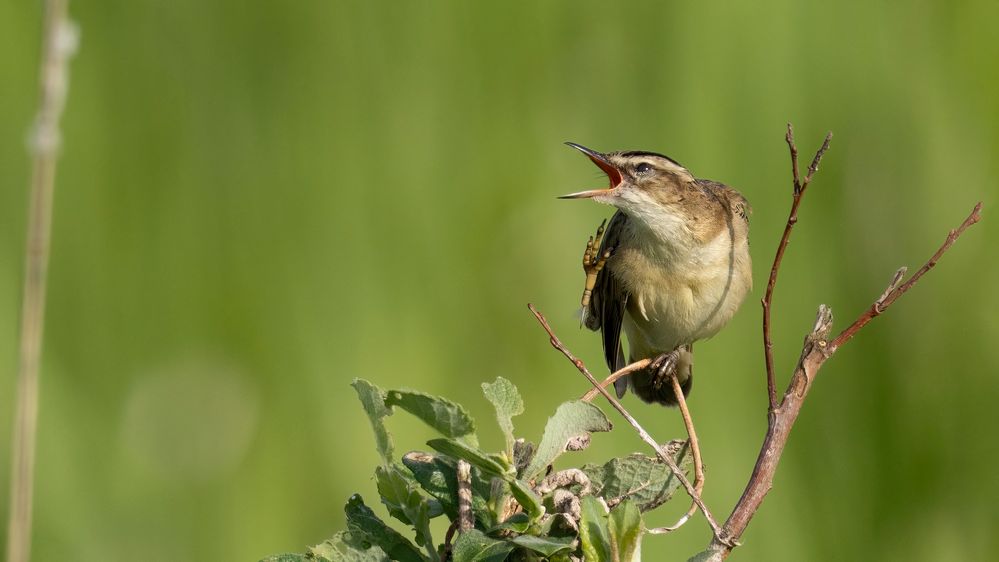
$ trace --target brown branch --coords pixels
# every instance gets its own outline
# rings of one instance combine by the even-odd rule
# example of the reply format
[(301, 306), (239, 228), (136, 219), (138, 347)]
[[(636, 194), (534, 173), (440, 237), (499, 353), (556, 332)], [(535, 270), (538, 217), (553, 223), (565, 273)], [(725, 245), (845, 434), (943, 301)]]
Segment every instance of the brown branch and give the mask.
[(580, 399), (587, 402), (591, 402), (594, 398), (600, 394), (599, 389), (605, 389), (619, 379), (636, 371), (646, 368), (652, 361), (652, 359), (642, 359), (626, 366), (613, 373), (601, 382), (595, 387), (588, 390)]
[[(831, 341), (832, 313), (825, 305), (820, 306), (812, 331), (806, 336), (802, 351), (789, 384), (780, 402), (776, 404), (772, 392), (772, 358), (769, 334), (769, 300), (783, 254), (789, 232), (795, 221), (801, 194), (808, 185), (829, 142), (829, 135), (809, 168), (809, 174), (800, 185), (797, 179), (796, 150), (789, 125), (787, 138), (795, 164), (792, 171), (795, 176), (795, 195), (790, 216), (776, 255), (764, 304), (764, 342), (772, 404), (768, 414), (768, 429), (750, 479), (740, 499), (722, 528), (723, 532), (715, 536), (708, 548), (712, 561), (726, 558), (772, 487), (774, 475), (791, 431), (818, 371), (842, 344), (848, 341), (866, 324), (884, 311), (931, 269), (967, 228), (980, 220), (981, 203), (977, 204), (971, 213), (957, 229), (951, 231), (943, 244), (924, 265), (906, 283), (901, 283), (905, 268), (896, 272), (887, 288), (869, 309)], [(719, 540), (718, 536), (727, 537), (726, 541)]]
[(11, 481), (7, 544), (7, 562), (25, 562), (30, 559), (34, 470), (37, 428), (39, 378), (52, 215), (52, 205), (56, 168), (60, 142), (59, 123), (65, 104), (68, 82), (68, 62), (75, 49), (77, 33), (67, 16), (67, 0), (46, 0), (44, 10), (40, 72), (39, 106), (30, 142), (33, 159), (33, 169), (29, 194), (30, 206), (28, 220), (20, 338), (19, 363), (16, 404), (11, 456)]
[(443, 551), (442, 562), (450, 562), (452, 559), (452, 550), (453, 552), (452, 542), (459, 525), (460, 521), (458, 518), (451, 522), (451, 523), (446, 532), (443, 547)]
[(728, 545), (728, 549), (734, 546), (723, 533), (717, 522), (701, 498), (697, 491), (683, 473), (671, 456), (665, 453), (662, 448), (625, 408), (620, 402), (606, 391), (589, 371), (583, 362), (577, 358), (566, 348), (555, 334), (546, 319), (533, 305), (529, 304), (529, 308), (549, 336), (551, 345), (569, 359), (580, 372), (628, 422), (636, 431), (642, 440), (655, 450), (657, 455), (669, 468), (704, 515), (713, 532), (715, 543)]
[[(829, 356), (828, 346), (826, 340), (832, 325), (832, 312), (823, 305), (819, 309), (813, 330), (805, 339), (805, 344), (791, 380), (780, 404), (768, 413), (768, 429), (750, 479), (740, 499), (723, 526), (725, 533), (734, 541), (740, 537), (772, 487), (773, 477), (791, 430), (818, 370)], [(723, 558), (728, 555), (732, 547), (713, 540), (709, 547)]]
[[(678, 379), (675, 373), (670, 377), (672, 386), (688, 436), (688, 440), (693, 458), (695, 476), (693, 486), (699, 497), (702, 493), (705, 481), (702, 460), (695, 428)], [(672, 526), (647, 530), (654, 534), (661, 534), (675, 531), (685, 524), (697, 511), (697, 503), (693, 503), (687, 512)]]
[[(688, 440), (692, 453), (695, 473), (694, 484), (695, 489), (699, 495), (702, 493), (705, 481), (702, 459), (696, 432), (691, 415), (685, 401), (685, 398), (677, 376), (673, 375), (671, 378), (673, 388), (688, 436)], [(678, 528), (683, 522), (694, 514), (696, 510), (696, 505), (692, 505), (681, 521), (677, 523), (674, 527)]]
[[(671, 381), (688, 435), (688, 440), (692, 452), (695, 476), (693, 486), (699, 497), (702, 493), (705, 479), (700, 449), (692, 419), (685, 401), (681, 387), (676, 377), (672, 376)], [(626, 366), (613, 373), (583, 395), (580, 400), (590, 402), (605, 389), (620, 378), (647, 367), (653, 359), (642, 359)], [(649, 529), (649, 532), (656, 534), (668, 533), (681, 527), (698, 509), (696, 502), (692, 502), (690, 509), (678, 522), (671, 526), (653, 529)]]
[(791, 157), (793, 178), (793, 198), (790, 213), (778, 246), (768, 281), (765, 295), (761, 302), (763, 309), (763, 328), (764, 346), (769, 403), (769, 409), (773, 410), (777, 405), (777, 395), (773, 359), (773, 346), (771, 334), (771, 318), (772, 300), (778, 274), (791, 233), (797, 221), (797, 212), (803, 196), (815, 173), (818, 169), (819, 164), (831, 141), (832, 133), (828, 133), (823, 143), (815, 155), (808, 169), (808, 173), (802, 181), (799, 176), (798, 165), (798, 152), (794, 141), (792, 124), (788, 123), (785, 139), (788, 145)]

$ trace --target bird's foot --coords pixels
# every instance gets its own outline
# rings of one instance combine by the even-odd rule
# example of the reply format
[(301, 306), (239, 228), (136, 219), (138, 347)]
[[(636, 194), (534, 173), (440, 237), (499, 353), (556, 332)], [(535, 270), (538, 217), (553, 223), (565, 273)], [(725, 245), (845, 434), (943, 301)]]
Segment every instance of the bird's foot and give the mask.
[(649, 364), (649, 368), (655, 371), (656, 374), (652, 382), (653, 389), (659, 390), (664, 382), (675, 375), (676, 368), (680, 353), (680, 349), (678, 348), (670, 352), (659, 355)]
[(602, 256), (599, 255), (599, 249), (605, 230), (606, 220), (604, 220), (598, 228), (595, 235), (590, 237), (586, 245), (582, 262), (584, 271), (587, 275), (596, 274), (602, 269), (610, 253), (610, 249)]
[(605, 230), (606, 220), (604, 220), (598, 228), (594, 236), (589, 237), (583, 257), (582, 262), (585, 276), (584, 292), (581, 300), (581, 304), (585, 312), (589, 304), (593, 289), (596, 282), (597, 276), (606, 264), (607, 260), (611, 257), (614, 248), (607, 248), (601, 255), (600, 246)]

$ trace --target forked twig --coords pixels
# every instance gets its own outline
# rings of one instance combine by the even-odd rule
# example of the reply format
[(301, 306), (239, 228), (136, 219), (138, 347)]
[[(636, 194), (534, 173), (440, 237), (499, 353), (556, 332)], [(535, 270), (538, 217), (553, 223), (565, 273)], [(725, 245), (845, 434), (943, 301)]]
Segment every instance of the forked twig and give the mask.
[[(672, 387), (684, 422), (693, 459), (695, 476), (693, 485), (699, 497), (703, 491), (705, 479), (701, 454), (695, 428), (678, 378), (675, 374), (671, 377)], [(697, 503), (692, 503), (691, 507), (674, 525), (660, 528), (650, 529), (647, 531), (654, 534), (661, 534), (675, 531), (685, 524), (697, 511)]]
[(794, 194), (791, 211), (773, 263), (766, 296), (763, 301), (763, 325), (769, 401), (768, 428), (751, 476), (743, 493), (723, 527), (723, 535), (728, 541), (713, 540), (704, 554), (709, 554), (712, 561), (726, 558), (771, 489), (776, 469), (794, 424), (818, 371), (840, 346), (850, 340), (863, 326), (882, 313), (931, 269), (967, 228), (979, 221), (982, 204), (978, 203), (960, 226), (950, 232), (942, 245), (914, 275), (902, 284), (905, 268), (898, 270), (885, 290), (874, 303), (834, 339), (829, 339), (832, 326), (832, 313), (826, 306), (821, 305), (813, 329), (806, 339), (790, 382), (781, 399), (777, 400), (773, 370), (772, 342), (770, 336), (770, 315), (773, 289), (791, 230), (797, 220), (797, 211), (803, 193), (809, 184), (828, 145), (831, 135), (827, 137), (810, 165), (808, 174), (804, 180), (798, 180), (797, 149), (794, 144), (792, 130), (789, 124), (786, 139), (791, 153)]
[(831, 132), (827, 134), (823, 143), (815, 155), (809, 167), (808, 172), (804, 180), (800, 179), (798, 168), (798, 151), (794, 140), (792, 124), (788, 123), (785, 139), (790, 151), (793, 179), (793, 198), (790, 213), (778, 246), (768, 281), (765, 295), (761, 302), (763, 309), (763, 331), (769, 405), (769, 409), (773, 410), (777, 405), (777, 395), (773, 359), (773, 346), (771, 332), (771, 312), (773, 295), (781, 263), (793, 229), (797, 221), (797, 212), (803, 196), (815, 173), (824, 154), (828, 150), (832, 136)]
[(652, 359), (644, 359), (634, 362), (616, 371), (603, 380), (595, 387), (588, 390), (580, 399), (589, 403), (600, 394), (599, 389), (605, 389), (621, 378), (634, 372), (646, 368), (652, 361)]
[(978, 222), (981, 218), (982, 203), (978, 202), (969, 215), (957, 228), (950, 231), (942, 245), (938, 249), (921, 268), (902, 284), (901, 281), (905, 274), (906, 268), (900, 268), (893, 277), (889, 285), (879, 298), (849, 326), (840, 333), (830, 344), (833, 351), (848, 341), (866, 324), (882, 313), (902, 295), (907, 291), (926, 273), (935, 266), (946, 251), (951, 247), (967, 228)]
[(637, 421), (618, 400), (606, 391), (588, 370), (584, 363), (572, 354), (557, 337), (544, 316), (530, 303), (529, 308), (549, 336), (551, 345), (569, 359), (580, 372), (628, 422), (636, 431), (642, 440), (654, 449), (657, 455), (669, 468), (704, 515), (713, 532), (714, 540), (721, 544), (727, 544), (730, 548), (735, 546), (729, 540), (705, 504), (697, 491), (675, 462)]

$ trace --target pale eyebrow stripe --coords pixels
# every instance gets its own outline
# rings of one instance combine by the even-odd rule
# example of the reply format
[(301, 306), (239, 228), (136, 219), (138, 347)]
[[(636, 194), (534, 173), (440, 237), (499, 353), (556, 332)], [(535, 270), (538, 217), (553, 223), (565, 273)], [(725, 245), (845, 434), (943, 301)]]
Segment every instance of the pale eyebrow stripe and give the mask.
[(621, 156), (626, 157), (656, 157), (664, 159), (678, 166), (683, 167), (681, 164), (668, 156), (658, 153), (646, 151), (629, 151), (621, 153)]

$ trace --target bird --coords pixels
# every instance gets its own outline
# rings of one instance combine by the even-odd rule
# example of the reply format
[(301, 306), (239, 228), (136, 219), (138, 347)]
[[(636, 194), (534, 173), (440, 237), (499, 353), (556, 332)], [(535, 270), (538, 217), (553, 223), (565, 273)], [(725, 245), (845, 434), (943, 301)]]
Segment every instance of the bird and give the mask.
[(565, 144), (585, 154), (608, 178), (610, 187), (566, 194), (560, 199), (588, 199), (617, 208), (605, 230), (603, 224), (589, 241), (583, 258), (587, 279), (583, 300), (583, 322), (591, 331), (601, 330), (604, 357), (611, 373), (626, 366), (622, 344), (622, 330), (628, 339), (630, 362), (652, 358), (650, 365), (614, 382), (617, 396), (622, 399), (629, 388), (643, 401), (673, 407), (679, 402), (667, 377), (676, 376), (685, 398), (692, 388), (692, 343), (716, 335), (731, 319), (752, 287), (752, 268), (748, 236), (751, 206), (738, 191), (717, 181), (696, 178), (687, 168), (664, 154), (644, 151), (599, 152), (569, 141)]

